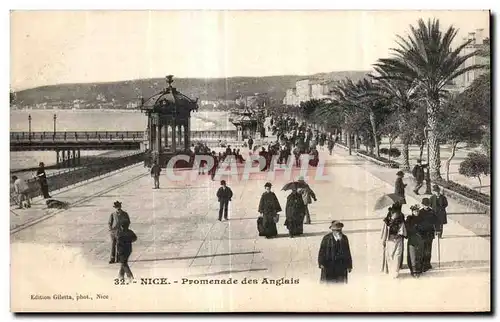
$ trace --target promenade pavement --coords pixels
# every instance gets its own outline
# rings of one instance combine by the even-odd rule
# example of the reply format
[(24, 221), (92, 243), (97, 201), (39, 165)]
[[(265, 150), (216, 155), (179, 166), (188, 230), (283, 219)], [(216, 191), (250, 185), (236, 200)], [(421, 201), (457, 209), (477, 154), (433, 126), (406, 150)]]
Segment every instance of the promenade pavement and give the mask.
[[(382, 212), (373, 212), (373, 205), (378, 197), (393, 190), (394, 170), (376, 166), (337, 148), (332, 157), (322, 151), (319, 158), (326, 159), (326, 172), (330, 177), (329, 181), (308, 180), (319, 200), (310, 206), (312, 225), (304, 225), (304, 236), (288, 239), (283, 212), (278, 225), (279, 239), (259, 237), (256, 229), (257, 207), (268, 173), (253, 174), (248, 181), (226, 178), (234, 193), (229, 212), (229, 221), (218, 222), (218, 205), (215, 195), (220, 183), (204, 175), (191, 182), (166, 182), (166, 175), (161, 176), (161, 189), (153, 191), (148, 171), (142, 165), (134, 166), (106, 178), (54, 195), (57, 199), (75, 204), (70, 209), (45, 215), (44, 220), (30, 226), (22, 226), (23, 219), (35, 220), (31, 213), (43, 213), (43, 206), (35, 205), (33, 210), (11, 211), (11, 231), (11, 245), (13, 309), (40, 310), (55, 308), (62, 310), (89, 309), (93, 310), (206, 311), (425, 311), (433, 310), (454, 311), (490, 310), (490, 242), (456, 222), (451, 214), (445, 229), (445, 238), (440, 241), (440, 265), (435, 241), (433, 252), (433, 269), (418, 280), (411, 278), (407, 269), (402, 270), (399, 280), (390, 280), (380, 272), (382, 249), (380, 239)], [(114, 200), (120, 200), (132, 219), (132, 228), (138, 236), (129, 263), (136, 278), (166, 277), (173, 283), (166, 286), (139, 285), (113, 286), (119, 266), (108, 264), (110, 247), (107, 223)], [(354, 267), (347, 286), (319, 287), (319, 270), (317, 266), (317, 254), (321, 239), (327, 232), (332, 219), (344, 221), (344, 231), (350, 241)], [(76, 286), (89, 292), (100, 290), (113, 298), (112, 303), (103, 301), (80, 301), (68, 307), (59, 302), (28, 301), (34, 287), (44, 291), (73, 293)], [(226, 279), (231, 278), (240, 280), (240, 285), (196, 285), (183, 284), (184, 279)], [(284, 210), (287, 193), (280, 190), (288, 180), (278, 173), (272, 185)], [(264, 285), (264, 278), (279, 279), (299, 279), (299, 285)], [(471, 211), (450, 200), (449, 212), (467, 212)], [(241, 285), (245, 277), (257, 280), (259, 285)], [(408, 194), (408, 206), (421, 201)], [(332, 287), (342, 288), (340, 292), (332, 291)]]

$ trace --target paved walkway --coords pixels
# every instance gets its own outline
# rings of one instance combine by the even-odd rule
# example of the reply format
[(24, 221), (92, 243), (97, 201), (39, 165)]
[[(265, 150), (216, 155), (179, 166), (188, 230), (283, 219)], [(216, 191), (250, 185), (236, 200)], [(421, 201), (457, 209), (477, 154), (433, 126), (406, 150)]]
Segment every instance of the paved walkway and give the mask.
[[(152, 190), (152, 180), (143, 166), (136, 166), (104, 179), (55, 195), (57, 199), (77, 203), (71, 209), (60, 212), (36, 224), (11, 234), (13, 308), (73, 310), (78, 309), (104, 310), (195, 311), (259, 311), (263, 310), (294, 311), (368, 311), (489, 310), (490, 242), (457, 223), (451, 215), (441, 243), (441, 265), (437, 265), (437, 247), (434, 247), (433, 264), (436, 268), (418, 281), (410, 278), (408, 270), (403, 270), (398, 281), (387, 280), (380, 272), (381, 262), (380, 230), (382, 214), (372, 212), (374, 201), (383, 193), (392, 192), (393, 170), (379, 167), (353, 156), (341, 149), (335, 149), (332, 158), (321, 152), (319, 157), (327, 159), (326, 173), (332, 177), (329, 181), (308, 180), (319, 198), (311, 207), (313, 225), (304, 225), (305, 236), (289, 239), (281, 217), (278, 227), (280, 238), (268, 240), (258, 236), (256, 229), (257, 207), (268, 173), (253, 174), (248, 181), (227, 180), (235, 194), (230, 207), (230, 221), (224, 222), (216, 221), (218, 206), (215, 196), (219, 183), (204, 176), (193, 182), (166, 183), (163, 175), (160, 190)], [(109, 258), (109, 237), (106, 225), (114, 200), (121, 200), (132, 221), (132, 228), (138, 235), (131, 258), (131, 266), (136, 278), (167, 277), (173, 284), (149, 286), (139, 285), (113, 286), (111, 280), (117, 276), (118, 266), (106, 264)], [(349, 284), (339, 292), (318, 285), (317, 252), (321, 239), (327, 232), (331, 219), (343, 220), (345, 234), (349, 237), (354, 264)], [(111, 297), (112, 301), (79, 301), (69, 305), (59, 301), (29, 301), (29, 294), (52, 294), (65, 292), (104, 293)], [(183, 279), (239, 279), (238, 285), (182, 285)], [(284, 209), (287, 194), (279, 190), (286, 181), (278, 174), (273, 187)], [(279, 279), (299, 279), (299, 285), (264, 285), (264, 278)], [(463, 207), (450, 200), (450, 212), (466, 212)], [(244, 278), (255, 279), (259, 285), (241, 284)], [(467, 291), (456, 295), (457, 285), (467, 285)], [(18, 225), (27, 216), (23, 212), (18, 212)], [(408, 196), (409, 205), (418, 202), (412, 196)], [(44, 207), (34, 206), (39, 211)]]

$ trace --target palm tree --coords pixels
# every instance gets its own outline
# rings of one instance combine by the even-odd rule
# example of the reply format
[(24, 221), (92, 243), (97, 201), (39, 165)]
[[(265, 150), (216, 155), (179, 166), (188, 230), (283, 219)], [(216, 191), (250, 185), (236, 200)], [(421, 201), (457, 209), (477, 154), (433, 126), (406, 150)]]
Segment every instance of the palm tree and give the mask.
[(461, 55), (464, 48), (468, 45), (470, 41), (463, 43), (455, 49), (451, 49), (451, 44), (459, 31), (451, 25), (443, 35), (440, 29), (439, 19), (428, 20), (427, 24), (420, 18), (417, 28), (410, 26), (411, 32), (406, 38), (398, 36), (398, 42), (399, 48), (392, 49), (394, 57), (386, 59), (380, 59), (374, 66), (383, 67), (388, 74), (380, 77), (384, 78), (400, 80), (417, 87), (422, 94), (426, 104), (427, 118), (427, 128), (428, 132), (427, 141), (430, 153), (430, 172), (432, 180), (441, 179), (440, 170), (440, 150), (438, 136), (436, 132), (437, 122), (437, 114), (441, 107), (443, 95), (448, 91), (444, 87), (449, 85), (453, 79), (471, 70), (482, 68), (482, 65), (463, 66), (466, 61), (477, 53), (475, 52)]
[(347, 105), (352, 107), (351, 112), (362, 115), (360, 116), (367, 115), (371, 128), (371, 134), (375, 147), (377, 157), (379, 157), (378, 125), (383, 116), (386, 112), (387, 99), (385, 97), (372, 95), (371, 93), (380, 92), (378, 84), (374, 83), (372, 79), (366, 79), (366, 78), (354, 83), (349, 78), (342, 86), (342, 95), (343, 99)]
[[(414, 126), (412, 115), (418, 107), (417, 103), (420, 97), (416, 87), (404, 81), (396, 79), (390, 79), (385, 65), (379, 65), (374, 68), (380, 79), (377, 82), (377, 87), (372, 91), (368, 92), (369, 95), (387, 100), (391, 114), (395, 114), (395, 118), (388, 118), (389, 122), (396, 120), (398, 128), (398, 133), (403, 144), (402, 159), (402, 167), (405, 171), (410, 169), (409, 158), (409, 146), (413, 138)], [(371, 75), (372, 78), (377, 79), (376, 76)]]

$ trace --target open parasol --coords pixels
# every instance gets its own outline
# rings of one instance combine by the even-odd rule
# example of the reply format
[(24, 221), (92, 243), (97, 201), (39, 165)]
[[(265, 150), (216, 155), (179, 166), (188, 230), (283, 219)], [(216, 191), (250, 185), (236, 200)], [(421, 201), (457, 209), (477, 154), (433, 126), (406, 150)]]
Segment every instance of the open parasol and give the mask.
[(395, 202), (403, 203), (405, 199), (399, 195), (395, 194), (396, 193), (392, 193), (390, 194), (386, 194), (379, 198), (377, 200), (374, 207), (374, 210), (378, 210), (383, 209), (394, 204)]
[(293, 189), (294, 187), (297, 189), (303, 188), (307, 188), (309, 186), (303, 181), (293, 181), (295, 182), (290, 182), (286, 184), (285, 185), (285, 186), (281, 189), (285, 191)]

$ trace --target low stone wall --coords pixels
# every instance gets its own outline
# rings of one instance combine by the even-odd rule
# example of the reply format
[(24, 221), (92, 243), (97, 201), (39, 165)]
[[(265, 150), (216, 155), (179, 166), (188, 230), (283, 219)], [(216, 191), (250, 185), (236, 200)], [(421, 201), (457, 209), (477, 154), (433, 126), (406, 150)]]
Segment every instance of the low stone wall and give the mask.
[[(89, 180), (134, 164), (142, 162), (144, 159), (144, 154), (143, 152), (115, 159), (110, 159), (106, 162), (86, 165), (85, 167), (70, 169), (56, 173), (47, 177), (49, 192), (55, 191), (81, 182)], [(27, 181), (30, 191), (30, 197), (33, 198), (42, 195), (39, 183), (36, 179), (31, 179)], [(11, 183), (11, 196), (13, 195), (13, 187)], [(15, 202), (11, 197), (11, 204)]]

